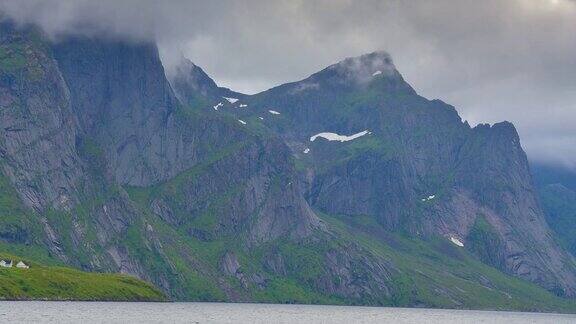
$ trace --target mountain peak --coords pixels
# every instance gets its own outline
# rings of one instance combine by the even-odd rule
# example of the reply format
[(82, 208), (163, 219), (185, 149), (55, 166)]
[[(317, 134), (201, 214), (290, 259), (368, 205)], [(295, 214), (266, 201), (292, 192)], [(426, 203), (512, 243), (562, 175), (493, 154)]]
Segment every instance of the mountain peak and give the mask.
[[(214, 96), (218, 91), (218, 87), (214, 80), (209, 77), (201, 68), (185, 57), (182, 57), (178, 65), (174, 69), (169, 77), (173, 87), (178, 90), (180, 84), (188, 85), (186, 86), (190, 88), (186, 90), (197, 92), (206, 97)], [(176, 91), (177, 95), (178, 91)]]
[(382, 51), (378, 51), (359, 56), (347, 58), (329, 67), (328, 70), (336, 72), (339, 75), (346, 78), (360, 83), (364, 83), (369, 81), (375, 77), (382, 76), (397, 76), (397, 70), (393, 63), (392, 57), (386, 52)]
[(333, 67), (361, 68), (371, 68), (384, 69), (395, 68), (393, 62), (392, 58), (390, 54), (384, 51), (376, 51), (373, 52), (354, 57), (348, 57), (333, 65)]
[(410, 88), (404, 81), (402, 77), (394, 65), (391, 57), (387, 52), (381, 51), (374, 52), (355, 57), (346, 58), (312, 75), (308, 78), (298, 82), (290, 84), (292, 87), (296, 87), (293, 92), (298, 93), (303, 90), (316, 89), (322, 86), (327, 86), (341, 91), (347, 88), (353, 88), (362, 87), (369, 84), (374, 80), (385, 79), (392, 82), (389, 84), (401, 85)]
[(219, 87), (216, 83), (202, 68), (183, 56), (182, 56), (179, 63), (169, 70), (168, 76), (170, 83), (178, 98), (181, 102), (188, 103), (193, 103), (200, 99), (218, 100), (225, 97), (243, 98), (245, 95), (231, 90), (227, 88)]

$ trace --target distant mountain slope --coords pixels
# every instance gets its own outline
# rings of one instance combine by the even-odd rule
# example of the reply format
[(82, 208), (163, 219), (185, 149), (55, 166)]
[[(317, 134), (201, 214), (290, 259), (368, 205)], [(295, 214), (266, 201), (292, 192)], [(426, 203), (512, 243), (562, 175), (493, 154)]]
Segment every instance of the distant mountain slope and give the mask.
[(576, 256), (576, 173), (560, 167), (545, 166), (536, 164), (533, 166), (534, 174), (543, 208), (545, 212), (547, 221), (556, 235), (556, 239), (562, 243), (572, 254)]
[(561, 241), (572, 254), (576, 256), (576, 192), (567, 188), (560, 184), (552, 184), (544, 186), (540, 189), (540, 193), (543, 207), (546, 213), (548, 222), (557, 235), (557, 239)]
[(534, 176), (536, 186), (541, 187), (552, 184), (561, 184), (567, 188), (571, 190), (576, 190), (576, 171), (570, 170), (564, 167), (558, 166), (543, 165), (543, 164), (533, 162), (531, 165), (532, 172)]

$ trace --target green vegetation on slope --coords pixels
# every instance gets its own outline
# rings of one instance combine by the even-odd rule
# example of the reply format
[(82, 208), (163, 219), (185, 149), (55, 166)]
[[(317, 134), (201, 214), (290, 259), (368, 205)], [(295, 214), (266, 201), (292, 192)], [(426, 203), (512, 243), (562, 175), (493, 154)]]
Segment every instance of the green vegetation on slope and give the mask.
[[(162, 192), (164, 186), (169, 187), (175, 183), (169, 182), (151, 192), (141, 189), (129, 188), (130, 195), (140, 206), (144, 216), (144, 222), (150, 225), (153, 234), (143, 235), (145, 224), (133, 224), (126, 239), (128, 247), (140, 258), (141, 263), (146, 265), (151, 272), (160, 274), (170, 282), (171, 286), (179, 287), (170, 292), (176, 299), (191, 301), (253, 301), (275, 303), (342, 304), (338, 299), (323, 295), (310, 287), (306, 281), (311, 276), (319, 275), (315, 261), (322, 257), (317, 247), (295, 246), (288, 242), (276, 242), (249, 250), (243, 244), (241, 234), (220, 235), (216, 236), (212, 234), (213, 225), (219, 222), (218, 216), (210, 212), (186, 222), (186, 226), (171, 226), (152, 214), (148, 208), (150, 200), (155, 193)], [(224, 253), (233, 252), (238, 258), (241, 265), (241, 271), (246, 278), (259, 273), (266, 277), (266, 285), (260, 286), (248, 281), (244, 282), (237, 277), (222, 273), (220, 263)], [(290, 272), (285, 275), (272, 274), (264, 268), (263, 263), (267, 250), (279, 248), (289, 259), (288, 267)], [(143, 241), (145, 236), (162, 241), (161, 249), (147, 250), (138, 248), (138, 246), (154, 245)], [(214, 203), (224, 207), (230, 198), (228, 193), (222, 193), (221, 197), (215, 197)], [(205, 234), (206, 237), (196, 237), (189, 235), (192, 229)], [(174, 270), (166, 269), (165, 264), (172, 264)]]
[[(46, 266), (24, 260), (26, 264), (30, 265), (30, 269), (10, 268), (0, 267), (0, 299), (15, 300), (73, 300), (96, 301), (165, 301), (163, 294), (151, 285), (135, 278), (129, 276), (117, 274), (89, 273), (64, 267)], [(8, 254), (0, 253), (0, 259), (9, 259), (15, 263), (23, 259)]]
[[(276, 241), (248, 249), (242, 245), (242, 238), (233, 235), (216, 237), (207, 240), (191, 237), (184, 228), (176, 228), (165, 223), (147, 211), (147, 222), (153, 226), (155, 235), (162, 237), (165, 260), (156, 256), (145, 261), (174, 263), (180, 276), (174, 277), (184, 289), (177, 298), (185, 300), (220, 301), (235, 300), (282, 303), (374, 305), (409, 307), (419, 306), (447, 308), (499, 310), (576, 312), (576, 302), (557, 297), (533, 284), (507, 275), (480, 262), (467, 250), (457, 247), (444, 238), (434, 238), (431, 242), (386, 232), (370, 217), (341, 217), (321, 215), (330, 228), (333, 235), (313, 242), (302, 242)], [(391, 296), (378, 298), (358, 296), (346, 298), (321, 292), (315, 284), (320, 279), (330, 275), (325, 272), (326, 252), (353, 244), (390, 264), (394, 269), (390, 279)], [(224, 274), (219, 264), (223, 254), (233, 252), (239, 260), (242, 277)], [(270, 271), (266, 264), (272, 253), (280, 253), (285, 259), (285, 273), (280, 275)], [(480, 217), (474, 228), (480, 244), (490, 237), (490, 229)], [(265, 284), (260, 286), (242, 278), (249, 278), (257, 274), (266, 278)], [(139, 201), (142, 208), (147, 209), (150, 196), (146, 195), (145, 201)], [(138, 239), (143, 235), (134, 235), (133, 239)]]
[(429, 242), (389, 233), (378, 232), (376, 223), (364, 224), (355, 217), (333, 217), (324, 215), (323, 217), (345, 240), (354, 240), (374, 254), (391, 261), (397, 269), (397, 273), (393, 276), (396, 302), (395, 306), (415, 306), (422, 305), (428, 307), (443, 308), (531, 311), (548, 312), (576, 312), (576, 303), (572, 300), (563, 299), (529, 282), (509, 276), (480, 262), (463, 249), (454, 245), (444, 238), (438, 238)]
[(504, 256), (499, 255), (498, 251), (501, 251), (502, 243), (492, 226), (488, 223), (483, 215), (479, 215), (476, 220), (470, 232), (468, 239), (467, 238), (468, 244), (467, 249), (477, 256), (482, 261), (487, 264), (498, 268), (502, 268), (504, 261)]
[[(147, 265), (154, 272), (161, 272), (178, 291), (171, 292), (176, 299), (195, 301), (250, 301), (283, 303), (373, 305), (411, 307), (418, 306), (469, 309), (576, 312), (576, 304), (569, 300), (561, 299), (530, 283), (507, 275), (478, 261), (489, 246), (492, 230), (481, 216), (475, 224), (471, 241), (470, 251), (457, 247), (443, 238), (426, 241), (388, 232), (370, 217), (341, 217), (321, 215), (333, 234), (327, 236), (320, 233), (320, 239), (310, 242), (275, 241), (259, 246), (246, 247), (241, 232), (227, 235), (218, 235), (211, 231), (219, 221), (217, 213), (202, 215), (180, 215), (183, 226), (169, 225), (150, 211), (150, 203), (162, 193), (172, 192), (170, 201), (178, 207), (179, 193), (183, 191), (185, 181), (169, 181), (158, 186), (149, 188), (127, 188), (132, 200), (136, 202), (145, 216), (141, 224), (134, 224), (127, 238), (130, 247), (155, 245), (142, 237), (155, 238), (162, 242), (162, 249), (141, 251), (134, 254), (142, 256), (141, 263)], [(371, 255), (390, 264), (393, 269), (389, 284), (391, 295), (345, 297), (320, 291), (318, 284), (324, 279), (339, 280), (326, 271), (326, 253), (331, 250), (341, 250), (349, 246), (356, 246), (364, 251), (363, 255)], [(233, 253), (238, 259), (241, 275), (224, 274), (220, 264), (225, 253)], [(283, 255), (285, 272), (280, 274), (270, 270), (266, 262), (275, 254)], [(228, 193), (224, 193), (212, 200), (214, 210), (227, 205)], [(265, 281), (258, 285), (249, 279), (260, 275)], [(198, 173), (186, 171), (178, 177), (193, 177)], [(194, 230), (210, 234), (201, 236), (189, 234)], [(354, 269), (355, 276), (362, 277), (361, 269)], [(165, 264), (174, 264), (174, 270), (166, 269)], [(148, 223), (153, 230), (144, 235)]]
[(59, 263), (49, 255), (47, 248), (38, 243), (43, 235), (41, 225), (37, 215), (32, 211), (27, 209), (22, 203), (13, 187), (11, 186), (7, 177), (0, 173), (0, 250), (10, 253), (24, 256), (49, 265), (55, 265)]

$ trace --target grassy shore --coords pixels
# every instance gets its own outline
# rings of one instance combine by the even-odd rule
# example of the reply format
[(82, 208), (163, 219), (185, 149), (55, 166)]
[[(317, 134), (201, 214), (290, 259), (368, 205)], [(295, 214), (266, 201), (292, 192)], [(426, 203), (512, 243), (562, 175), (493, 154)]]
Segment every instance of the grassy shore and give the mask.
[[(16, 256), (0, 253), (0, 259), (11, 259), (14, 264), (12, 268), (0, 267), (0, 299), (7, 300), (68, 300), (91, 301), (163, 301), (167, 298), (157, 289), (150, 284), (135, 278), (126, 275), (118, 274), (90, 273), (64, 267), (50, 266), (45, 266)], [(16, 263), (21, 260), (31, 267), (28, 269), (15, 268)]]

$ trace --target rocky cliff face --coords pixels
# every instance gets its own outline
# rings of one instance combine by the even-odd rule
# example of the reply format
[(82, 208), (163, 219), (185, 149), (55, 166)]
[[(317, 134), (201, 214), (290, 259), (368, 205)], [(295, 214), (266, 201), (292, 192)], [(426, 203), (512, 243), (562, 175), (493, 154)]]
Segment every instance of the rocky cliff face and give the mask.
[[(27, 254), (47, 253), (47, 257), (89, 270), (126, 272), (153, 282), (176, 299), (289, 302), (458, 307), (507, 304), (506, 293), (539, 310), (551, 296), (526, 283), (518, 283), (470, 257), (532, 281), (561, 294), (573, 294), (573, 262), (551, 239), (534, 194), (524, 155), (513, 127), (508, 124), (471, 128), (461, 121), (453, 107), (419, 97), (397, 72), (388, 54), (376, 53), (344, 61), (305, 79), (251, 97), (220, 88), (198, 67), (186, 61), (168, 81), (154, 44), (74, 36), (53, 44), (32, 28), (20, 30), (7, 23), (0, 27), (0, 154), (4, 177), (0, 178), (0, 245)], [(490, 298), (465, 292), (490, 287)]]
[(106, 152), (106, 159), (120, 184), (147, 185), (170, 178), (197, 162), (198, 158), (193, 151), (186, 150), (186, 138), (177, 132), (179, 120), (175, 117), (178, 103), (165, 79), (163, 70), (155, 46), (148, 44), (127, 44), (120, 42), (83, 39), (72, 39), (56, 44), (54, 48), (55, 57), (70, 89), (73, 110), (78, 117), (81, 126), (87, 136), (97, 141)]
[(546, 222), (529, 169), (527, 158), (520, 145), (520, 140), (513, 126), (509, 123), (501, 123), (493, 126), (481, 125), (474, 129), (474, 137), (465, 144), (462, 150), (463, 162), (460, 166), (458, 186), (470, 193), (481, 209), (476, 211), (486, 219), (503, 243), (502, 256), (503, 269), (537, 283), (561, 294), (574, 295), (575, 284), (573, 258), (565, 253), (558, 244)]
[[(156, 233), (151, 223), (158, 220), (174, 228), (184, 226), (187, 237), (213, 240), (234, 234), (245, 244), (258, 244), (282, 238), (299, 241), (323, 226), (303, 198), (288, 148), (279, 140), (263, 138), (244, 130), (238, 122), (207, 115), (179, 102), (167, 81), (155, 46), (100, 39), (70, 38), (54, 44), (45, 41), (40, 33), (32, 28), (21, 31), (6, 23), (2, 28), (4, 75), (2, 87), (3, 137), (2, 157), (4, 172), (20, 198), (44, 224), (37, 242), (63, 261), (87, 269), (126, 272), (153, 281), (166, 290), (175, 289), (179, 281), (168, 278), (178, 262), (171, 258), (163, 245), (165, 238)], [(165, 262), (160, 271), (151, 269), (142, 255), (142, 247)], [(163, 188), (136, 204), (129, 193), (154, 188)], [(27, 237), (32, 229), (19, 228), (2, 234), (6, 238)], [(190, 256), (180, 256), (193, 268), (198, 268)], [(133, 232), (150, 234), (141, 237), (131, 237)], [(144, 215), (149, 213), (153, 219), (146, 221)], [(212, 226), (204, 226), (206, 216)], [(181, 290), (174, 295), (190, 293)]]
[(19, 191), (26, 205), (36, 210), (43, 210), (49, 208), (70, 208), (76, 195), (80, 180), (83, 176), (82, 164), (76, 150), (76, 120), (70, 108), (69, 92), (55, 61), (46, 53), (46, 45), (36, 38), (40, 37), (32, 30), (23, 33), (17, 32), (11, 24), (5, 23), (0, 26), (2, 31), (0, 35), (2, 68), (1, 72), (2, 108), (0, 121), (1, 125), (2, 165), (4, 172)]
[[(239, 224), (245, 222), (262, 207), (263, 222), (255, 221), (253, 235), (260, 238), (280, 236), (290, 232), (286, 226), (294, 226), (299, 234), (305, 235), (315, 221), (315, 217), (299, 193), (293, 169), (290, 165), (286, 147), (279, 141), (258, 138), (243, 130), (240, 123), (232, 123), (203, 114), (179, 103), (173, 93), (165, 75), (155, 47), (148, 44), (136, 44), (130, 45), (120, 42), (94, 41), (80, 38), (55, 45), (55, 55), (71, 93), (72, 106), (89, 138), (94, 139), (105, 151), (105, 158), (118, 184), (139, 187), (163, 183), (193, 168), (205, 167), (196, 181), (183, 184), (178, 194), (184, 197), (177, 207), (186, 210), (166, 211), (171, 214), (186, 212), (196, 214), (206, 208), (205, 203), (215, 195), (237, 186), (243, 195), (236, 204), (230, 207), (233, 214), (222, 218), (228, 222)], [(272, 178), (282, 178), (280, 185), (288, 187), (293, 180), (295, 188), (273, 193), (269, 191)], [(267, 215), (277, 215), (282, 225), (275, 225), (276, 220), (264, 220)], [(154, 205), (169, 207), (166, 201), (156, 200)], [(277, 208), (287, 211), (282, 215)], [(264, 226), (260, 231), (255, 229), (259, 226)], [(171, 195), (167, 200), (175, 200)]]
[(34, 242), (47, 246), (50, 253), (67, 263), (87, 269), (119, 270), (144, 276), (143, 272), (120, 251), (125, 247), (110, 244), (124, 234), (135, 217), (135, 211), (124, 196), (114, 189), (115, 184), (99, 155), (98, 147), (86, 137), (78, 114), (74, 111), (70, 90), (55, 59), (51, 53), (50, 44), (44, 40), (42, 34), (33, 28), (18, 30), (8, 22), (0, 28), (3, 47), (2, 89), (3, 137), (2, 160), (4, 172), (22, 203), (30, 209), (22, 218), (27, 218), (23, 231), (33, 233), (34, 238), (24, 243)]
[[(76, 142), (76, 120), (70, 108), (69, 92), (55, 61), (47, 52), (47, 47), (37, 32), (33, 30), (17, 31), (11, 23), (3, 23), (0, 27), (1, 56), (0, 85), (0, 115), (1, 131), (0, 150), (3, 173), (17, 193), (22, 204), (32, 211), (25, 215), (30, 218), (19, 225), (10, 224), (5, 226), (16, 226), (22, 237), (28, 237), (37, 233), (31, 226), (39, 223), (45, 236), (33, 238), (33, 241), (44, 241), (61, 259), (66, 259), (61, 242), (46, 214), (36, 217), (31, 215), (57, 210), (70, 211), (77, 202), (85, 180), (84, 165), (77, 151)], [(20, 243), (30, 243), (30, 239)], [(5, 193), (11, 191), (5, 188)]]

